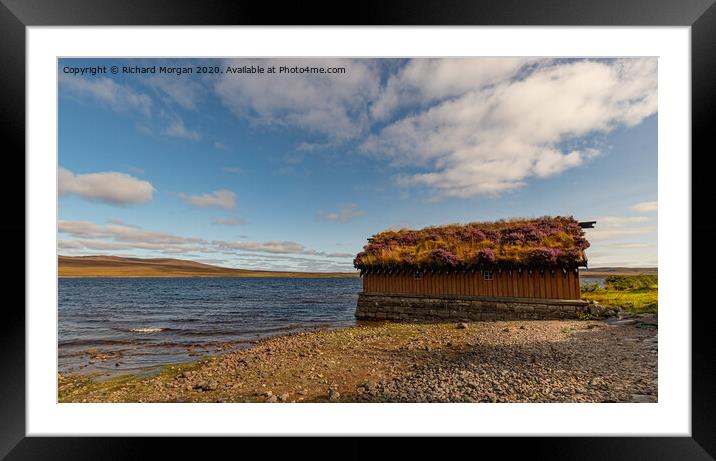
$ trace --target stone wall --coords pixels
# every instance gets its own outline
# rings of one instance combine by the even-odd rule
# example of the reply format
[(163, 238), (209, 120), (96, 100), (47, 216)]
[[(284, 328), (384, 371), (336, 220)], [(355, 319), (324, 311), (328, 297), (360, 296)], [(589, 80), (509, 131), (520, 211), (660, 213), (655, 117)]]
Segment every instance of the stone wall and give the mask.
[(438, 297), (431, 295), (378, 294), (360, 293), (356, 313), (357, 319), (366, 320), (436, 321), (461, 321), (531, 319), (549, 319), (576, 318), (579, 312), (588, 312), (589, 302), (580, 300), (492, 297), (445, 295)]

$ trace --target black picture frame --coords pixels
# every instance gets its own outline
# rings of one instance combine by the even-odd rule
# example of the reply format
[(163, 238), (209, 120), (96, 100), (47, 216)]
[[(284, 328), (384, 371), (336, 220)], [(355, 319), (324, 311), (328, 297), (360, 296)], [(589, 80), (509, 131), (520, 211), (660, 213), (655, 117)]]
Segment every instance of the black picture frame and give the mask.
[[(716, 455), (716, 380), (714, 375), (716, 348), (713, 338), (715, 310), (701, 289), (716, 277), (716, 271), (710, 264), (715, 252), (716, 223), (710, 211), (712, 192), (708, 157), (716, 152), (711, 121), (716, 113), (716, 7), (713, 0), (616, 0), (606, 1), (534, 0), (468, 1), (464, 0), (412, 2), (402, 1), (365, 1), (353, 8), (336, 4), (325, 5), (294, 2), (278, 6), (268, 2), (164, 0), (0, 0), (0, 108), (3, 150), (5, 154), (6, 180), (1, 182), (6, 204), (0, 231), (7, 242), (5, 256), (13, 261), (13, 270), (5, 274), (6, 293), (25, 285), (25, 272), (18, 267), (25, 255), (25, 205), (17, 198), (21, 186), (7, 177), (24, 178), (25, 121), (25, 36), (27, 26), (186, 25), (404, 25), (649, 26), (691, 26), (692, 101), (692, 242), (699, 250), (699, 257), (692, 257), (692, 437), (534, 438), (505, 439), (485, 438), (471, 444), (484, 453), (523, 450), (533, 459), (714, 459)], [(0, 459), (117, 459), (149, 457), (149, 450), (158, 450), (167, 457), (188, 450), (191, 440), (105, 437), (84, 438), (25, 437), (25, 313), (20, 303), (5, 303), (0, 344)], [(359, 442), (349, 453), (373, 456), (372, 450)], [(303, 442), (293, 441), (282, 446), (300, 454)], [(414, 451), (425, 450), (425, 441), (412, 440), (409, 447)], [(213, 449), (234, 443), (224, 439), (211, 445)], [(281, 445), (271, 444), (271, 456), (276, 454)]]

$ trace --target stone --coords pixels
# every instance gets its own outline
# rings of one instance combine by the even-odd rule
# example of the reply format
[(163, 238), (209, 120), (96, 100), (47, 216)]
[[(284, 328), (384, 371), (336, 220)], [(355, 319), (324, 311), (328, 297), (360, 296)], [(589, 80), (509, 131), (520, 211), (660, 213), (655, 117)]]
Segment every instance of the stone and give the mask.
[(469, 326), (465, 323), (460, 323), (457, 325), (457, 329), (467, 329), (468, 327)]
[(620, 326), (622, 326), (633, 325), (637, 323), (637, 321), (633, 319), (625, 319), (621, 320), (614, 320), (612, 321), (608, 320), (607, 323), (611, 325)]
[(266, 401), (268, 403), (274, 403), (278, 401), (278, 398), (274, 395), (272, 395), (268, 397), (267, 396)]
[(278, 398), (278, 400), (282, 402), (286, 402), (288, 400), (289, 396), (289, 394), (287, 393), (282, 393)]
[(578, 312), (589, 312), (590, 307), (596, 312), (604, 307), (592, 307), (587, 301), (575, 300), (541, 300), (517, 298), (504, 299), (481, 297), (457, 297), (446, 295), (442, 297), (434, 297), (423, 295), (399, 295), (360, 293), (356, 313), (358, 319), (377, 319), (409, 321), (430, 321), (441, 320), (457, 322), (455, 327), (459, 328), (458, 324), (476, 320), (487, 321), (523, 319), (542, 319), (575, 318)]
[(329, 401), (336, 401), (340, 398), (340, 394), (336, 389), (332, 388), (331, 387), (328, 391), (327, 396)]
[(193, 386), (193, 389), (196, 390), (207, 391), (211, 391), (216, 390), (217, 386), (216, 382), (210, 381), (209, 382), (205, 381), (201, 381)]

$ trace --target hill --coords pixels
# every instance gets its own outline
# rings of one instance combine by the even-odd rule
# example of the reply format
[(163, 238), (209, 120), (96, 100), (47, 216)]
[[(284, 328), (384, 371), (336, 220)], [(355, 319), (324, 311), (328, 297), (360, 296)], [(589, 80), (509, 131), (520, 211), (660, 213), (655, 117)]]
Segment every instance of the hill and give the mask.
[(300, 272), (265, 271), (227, 268), (185, 260), (166, 258), (136, 258), (112, 256), (66, 256), (58, 255), (59, 277), (66, 277), (297, 277), (309, 277), (313, 278), (322, 277), (338, 278), (347, 277), (357, 277), (357, 273), (322, 273)]
[(658, 275), (658, 268), (654, 267), (639, 268), (625, 267), (594, 267), (596, 268), (582, 269), (580, 271), (580, 277), (604, 277), (612, 275)]

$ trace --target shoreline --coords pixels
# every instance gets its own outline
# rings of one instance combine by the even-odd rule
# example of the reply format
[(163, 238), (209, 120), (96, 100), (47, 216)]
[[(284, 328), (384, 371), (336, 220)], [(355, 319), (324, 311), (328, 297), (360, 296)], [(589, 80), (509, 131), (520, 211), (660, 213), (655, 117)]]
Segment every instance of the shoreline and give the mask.
[(213, 355), (198, 361), (164, 366), (152, 375), (121, 375), (102, 381), (80, 374), (58, 375), (58, 402), (651, 402), (657, 399), (657, 328), (655, 316), (637, 317), (617, 322), (568, 320), (473, 322), (468, 324), (363, 322), (354, 326), (262, 338), (248, 348)]
[(180, 278), (200, 278), (204, 279), (213, 278), (260, 278), (264, 279), (273, 278), (286, 278), (299, 279), (303, 278), (310, 279), (329, 279), (358, 278), (358, 275), (338, 275), (314, 273), (308, 273), (300, 275), (57, 275), (61, 279), (94, 279), (98, 278), (121, 279), (157, 279)]

